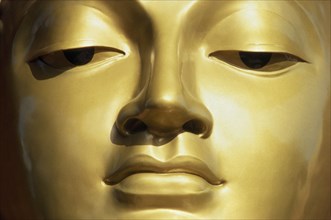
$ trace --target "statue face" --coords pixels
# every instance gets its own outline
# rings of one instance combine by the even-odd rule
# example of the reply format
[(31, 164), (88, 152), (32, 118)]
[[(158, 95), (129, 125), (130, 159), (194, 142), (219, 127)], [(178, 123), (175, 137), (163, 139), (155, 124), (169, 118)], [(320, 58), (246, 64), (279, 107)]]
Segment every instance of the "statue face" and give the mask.
[[(330, 95), (329, 48), (326, 35), (329, 26), (314, 9), (317, 4), (286, 1), (146, 1), (139, 2), (97, 1), (38, 1), (27, 6), (28, 11), (21, 19), (9, 49), (10, 53), (7, 71), (11, 75), (17, 103), (18, 129), (23, 156), (32, 185), (32, 193), (45, 217), (58, 219), (159, 218), (196, 218), (214, 219), (244, 218), (248, 219), (289, 218), (295, 215), (311, 180), (309, 171), (320, 148), (323, 131), (323, 113)], [(311, 7), (310, 14), (304, 12), (305, 7)]]

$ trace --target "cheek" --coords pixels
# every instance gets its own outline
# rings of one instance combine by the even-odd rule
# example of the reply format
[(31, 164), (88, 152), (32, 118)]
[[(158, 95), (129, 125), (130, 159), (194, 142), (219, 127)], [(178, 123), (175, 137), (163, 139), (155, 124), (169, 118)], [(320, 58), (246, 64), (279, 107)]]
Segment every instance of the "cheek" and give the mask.
[(214, 121), (214, 125), (213, 134), (215, 134), (220, 147), (234, 146), (238, 148), (238, 142), (249, 143), (253, 143), (258, 146), (263, 150), (268, 145), (275, 142), (282, 143), (295, 149), (305, 160), (309, 160), (313, 153), (321, 131), (322, 122), (322, 118), (326, 94), (326, 86), (321, 75), (317, 74), (315, 69), (311, 66), (307, 65), (299, 65), (280, 76), (272, 78), (253, 76), (213, 63), (208, 63), (197, 68), (197, 75), (201, 97), (206, 105), (213, 115)]
[(71, 70), (64, 72), (56, 77), (45, 80), (36, 80), (27, 65), (20, 69), (20, 74), (16, 75), (15, 82), (19, 91), (18, 103), (20, 114), (20, 124), (25, 124), (23, 130), (32, 134), (43, 134), (48, 137), (53, 137), (61, 141), (61, 137), (64, 133), (73, 138), (76, 133), (81, 135), (76, 139), (84, 139), (92, 135), (105, 130), (109, 133), (115, 121), (117, 115), (121, 107), (133, 97), (140, 77), (139, 72), (139, 65), (136, 57), (130, 57), (112, 64), (105, 64), (85, 70), (75, 71)]
[[(139, 72), (139, 65), (132, 59), (120, 61), (114, 65), (100, 68), (88, 73), (84, 72), (80, 76), (78, 72), (68, 72), (51, 79), (43, 80), (35, 80), (27, 68), (15, 79), (18, 87), (20, 88), (18, 101), (19, 111), (19, 133), (22, 147), (25, 153), (25, 161), (28, 166), (38, 198), (48, 212), (61, 210), (65, 213), (70, 204), (80, 205), (88, 210), (95, 205), (93, 201), (100, 200), (102, 193), (101, 181), (109, 167), (109, 158), (116, 151), (116, 147), (111, 144), (110, 135), (119, 111), (134, 95), (140, 77)], [(92, 209), (95, 210), (102, 209), (101, 205)], [(77, 196), (81, 197), (77, 203)]]
[(322, 123), (322, 118), (326, 94), (322, 77), (312, 67), (306, 66), (297, 68), (286, 74), (273, 78), (266, 78), (246, 75), (242, 72), (237, 72), (213, 63), (197, 66), (197, 80), (201, 97), (213, 116), (214, 122), (213, 132), (211, 138), (212, 145), (220, 166), (218, 175), (223, 175), (228, 182), (226, 194), (230, 200), (228, 208), (234, 212), (239, 209), (250, 214), (262, 204), (267, 209), (258, 211), (262, 216), (276, 210), (275, 216), (285, 216), (295, 204), (294, 200), (302, 188), (306, 184), (308, 168), (313, 156), (318, 153)]
[[(108, 137), (117, 115), (120, 109), (134, 94), (139, 78), (135, 63), (129, 60), (129, 66), (126, 61), (107, 68), (103, 67), (89, 72), (68, 72), (51, 79), (45, 80), (36, 80), (31, 76), (26, 80), (21, 80), (17, 86), (21, 88), (19, 98), (20, 124), (22, 124), (22, 132), (28, 132), (33, 136), (33, 134), (41, 134), (36, 136), (40, 137), (51, 138), (56, 140), (62, 142), (63, 137), (68, 137), (75, 142), (89, 138), (94, 135), (104, 135), (107, 133), (106, 139)], [(63, 140), (66, 144), (69, 140)], [(126, 67), (131, 66), (131, 68)]]

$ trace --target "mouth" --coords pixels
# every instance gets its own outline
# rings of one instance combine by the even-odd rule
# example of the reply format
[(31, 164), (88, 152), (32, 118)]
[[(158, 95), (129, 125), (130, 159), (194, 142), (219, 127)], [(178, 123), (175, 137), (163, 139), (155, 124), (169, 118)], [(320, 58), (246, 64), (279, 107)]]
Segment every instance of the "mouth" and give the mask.
[(216, 176), (208, 166), (201, 160), (197, 158), (189, 156), (179, 156), (169, 161), (163, 162), (156, 159), (148, 155), (137, 155), (129, 158), (107, 177), (103, 179), (104, 183), (111, 186), (113, 198), (124, 207), (137, 210), (179, 210), (190, 213), (202, 209), (212, 201), (214, 192), (221, 189), (226, 182)]
[(139, 155), (128, 159), (116, 170), (108, 176), (103, 180), (105, 184), (110, 185), (115, 185), (120, 183), (127, 178), (134, 175), (139, 174), (148, 174), (175, 175), (193, 175), (203, 179), (211, 185), (221, 185), (225, 183), (225, 181), (217, 177), (205, 163), (199, 159), (194, 157), (188, 156), (180, 156), (166, 162), (159, 161), (152, 157), (147, 155)]

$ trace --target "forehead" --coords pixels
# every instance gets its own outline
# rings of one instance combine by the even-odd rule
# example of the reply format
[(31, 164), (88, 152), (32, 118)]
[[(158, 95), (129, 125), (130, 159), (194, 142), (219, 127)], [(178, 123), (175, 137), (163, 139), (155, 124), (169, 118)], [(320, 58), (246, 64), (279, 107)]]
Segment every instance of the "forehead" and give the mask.
[(2, 13), (9, 14), (11, 18), (17, 18), (12, 20), (19, 20), (27, 14), (40, 12), (49, 10), (55, 7), (60, 7), (63, 5), (84, 5), (99, 9), (101, 11), (118, 14), (120, 16), (128, 16), (128, 12), (137, 11), (143, 11), (148, 15), (150, 19), (155, 19), (160, 18), (164, 19), (167, 14), (177, 18), (177, 20), (185, 17), (186, 19), (196, 20), (196, 16), (207, 18), (211, 21), (214, 19), (218, 20), (222, 17), (225, 17), (237, 11), (250, 9), (251, 10), (264, 10), (272, 12), (296, 23), (300, 22), (300, 18), (305, 17), (310, 20), (319, 21), (329, 15), (329, 7), (330, 3), (327, 1), (222, 1), (201, 1), (195, 0), (191, 1), (187, 0), (183, 1), (169, 0), (171, 1), (157, 0), (151, 1), (147, 0), (133, 1), (128, 1), (124, 0), (118, 1), (95, 1), (69, 0), (65, 1), (49, 0), (30, 0), (26, 1), (6, 0), (2, 0)]
[[(295, 32), (303, 38), (307, 38), (328, 44), (330, 33), (329, 22), (330, 12), (330, 1), (230, 1), (191, 1), (187, 0), (183, 1), (170, 0), (170, 1), (159, 0), (149, 1), (151, 0), (131, 1), (122, 0), (120, 1), (97, 1), (75, 0), (57, 1), (59, 0), (31, 0), (27, 1), (7, 0), (2, 0), (2, 19), (5, 23), (4, 28), (5, 38), (12, 39), (20, 24), (24, 17), (32, 17), (32, 22), (31, 26), (36, 26), (50, 14), (57, 12), (56, 16), (60, 16), (65, 17), (75, 12), (74, 7), (78, 7), (82, 6), (100, 11), (100, 13), (109, 17), (117, 23), (122, 23), (123, 28), (139, 27), (143, 23), (151, 23), (155, 28), (166, 24), (171, 27), (196, 29), (202, 33), (207, 31), (212, 27), (223, 20), (236, 15), (233, 26), (244, 27), (254, 24), (258, 22), (264, 27), (274, 20), (281, 20), (289, 24), (288, 26), (296, 27)], [(317, 37), (310, 37), (313, 33)], [(84, 12), (79, 15), (84, 17)]]

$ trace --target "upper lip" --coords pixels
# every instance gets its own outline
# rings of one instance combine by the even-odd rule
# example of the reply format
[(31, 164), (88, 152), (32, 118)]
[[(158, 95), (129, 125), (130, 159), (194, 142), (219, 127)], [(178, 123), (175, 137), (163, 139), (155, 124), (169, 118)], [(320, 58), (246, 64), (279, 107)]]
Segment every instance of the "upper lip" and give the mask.
[(138, 155), (127, 159), (121, 166), (108, 176), (104, 178), (104, 182), (109, 185), (114, 185), (119, 183), (128, 176), (139, 173), (157, 173), (161, 174), (174, 173), (182, 173), (195, 175), (200, 177), (204, 179), (209, 183), (213, 185), (222, 185), (225, 181), (217, 177), (205, 163), (199, 159), (191, 156), (179, 156), (169, 161), (165, 162), (160, 161), (148, 155)]

